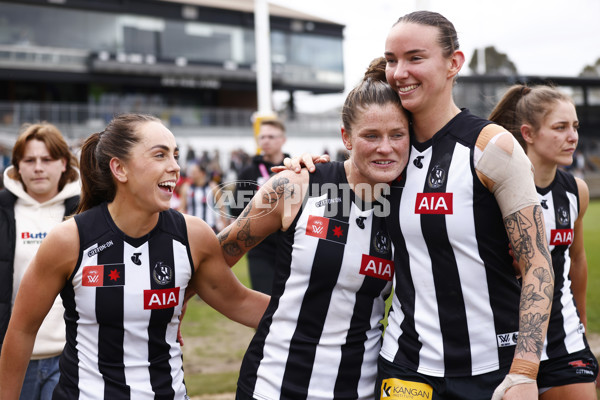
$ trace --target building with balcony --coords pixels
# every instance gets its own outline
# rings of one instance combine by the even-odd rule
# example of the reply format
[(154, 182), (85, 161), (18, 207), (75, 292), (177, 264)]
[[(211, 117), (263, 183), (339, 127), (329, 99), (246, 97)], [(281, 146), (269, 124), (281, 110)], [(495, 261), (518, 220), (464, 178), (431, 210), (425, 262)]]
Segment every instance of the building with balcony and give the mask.
[[(6, 103), (32, 109), (22, 115), (22, 119), (35, 116), (37, 106), (39, 118), (51, 117), (51, 105), (57, 106), (75, 120), (104, 119), (102, 115), (89, 115), (90, 110), (100, 110), (104, 114), (112, 115), (114, 111), (158, 111), (172, 125), (211, 125), (218, 116), (213, 110), (231, 110), (233, 118), (242, 118), (247, 125), (250, 113), (257, 108), (256, 71), (253, 0), (22, 0), (18, 1), (0, 1), (0, 104), (4, 104), (0, 123), (9, 124), (15, 115), (7, 109)], [(290, 92), (287, 112), (293, 113), (294, 91), (301, 90), (316, 93), (335, 93), (344, 91), (343, 49), (343, 25), (271, 4), (269, 8), (273, 90)], [(199, 108), (209, 110), (199, 116)]]

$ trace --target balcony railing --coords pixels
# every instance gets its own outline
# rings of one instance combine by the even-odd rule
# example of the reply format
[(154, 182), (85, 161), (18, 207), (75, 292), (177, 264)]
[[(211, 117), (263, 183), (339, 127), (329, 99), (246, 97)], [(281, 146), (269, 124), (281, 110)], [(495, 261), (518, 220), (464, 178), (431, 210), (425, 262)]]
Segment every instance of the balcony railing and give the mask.
[[(169, 107), (158, 105), (135, 106), (86, 104), (78, 103), (4, 102), (0, 102), (0, 130), (9, 134), (17, 132), (22, 124), (44, 121), (57, 125), (67, 137), (84, 137), (90, 133), (103, 129), (112, 118), (120, 113), (133, 112), (149, 114), (159, 117), (174, 131), (176, 130), (178, 135), (193, 136), (215, 135), (215, 131), (220, 135), (235, 135), (252, 129), (252, 118), (255, 110), (247, 109), (196, 107)], [(341, 121), (338, 113), (332, 112), (323, 114), (297, 114), (294, 118), (282, 117), (286, 125), (288, 136), (338, 136)]]

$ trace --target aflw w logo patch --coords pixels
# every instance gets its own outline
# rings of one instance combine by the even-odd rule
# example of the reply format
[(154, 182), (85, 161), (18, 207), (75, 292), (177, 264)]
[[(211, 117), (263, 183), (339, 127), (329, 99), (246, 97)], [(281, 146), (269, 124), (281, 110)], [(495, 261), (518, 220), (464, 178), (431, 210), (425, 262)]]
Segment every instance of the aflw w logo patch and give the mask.
[(453, 214), (453, 193), (417, 193), (415, 208), (415, 214)]
[(569, 245), (573, 243), (573, 229), (551, 229), (550, 240), (550, 245)]
[(346, 243), (349, 225), (348, 223), (324, 217), (309, 215), (307, 223), (306, 234), (307, 235), (343, 244)]
[(117, 263), (115, 264), (111, 264), (90, 266), (86, 266), (83, 268), (82, 279), (82, 286), (98, 287), (113, 286), (123, 286), (125, 283), (125, 265), (122, 263)]

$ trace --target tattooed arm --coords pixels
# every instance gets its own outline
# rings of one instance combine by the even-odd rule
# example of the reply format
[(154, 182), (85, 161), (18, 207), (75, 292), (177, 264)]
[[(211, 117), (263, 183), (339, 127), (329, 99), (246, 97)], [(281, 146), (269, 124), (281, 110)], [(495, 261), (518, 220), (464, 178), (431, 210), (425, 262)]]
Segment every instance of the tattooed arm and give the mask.
[[(519, 334), (510, 373), (505, 380), (495, 391), (501, 390), (498, 398), (495, 393), (493, 398), (514, 399), (537, 399), (536, 377), (550, 316), (554, 285), (554, 275), (545, 232), (545, 227), (533, 178), (533, 169), (529, 160), (521, 147), (512, 136), (500, 126), (492, 124), (483, 129), (475, 145), (481, 150), (481, 157), (475, 162), (477, 174), (481, 181), (494, 195), (504, 218), (504, 223), (515, 259), (518, 263), (522, 279), (521, 297), (519, 307)], [(510, 377), (526, 376), (527, 382), (511, 383)]]
[(287, 230), (301, 207), (309, 181), (308, 172), (305, 170), (298, 175), (291, 171), (284, 171), (271, 177), (254, 196), (240, 215), (234, 222), (217, 235), (227, 263), (232, 266), (250, 249), (258, 244), (267, 236), (279, 230)]
[(543, 217), (540, 206), (536, 205), (518, 211), (508, 216), (504, 220), (515, 259), (519, 262), (522, 278), (522, 287), (520, 305), (520, 318), (519, 335), (514, 358), (521, 358), (535, 363), (539, 362), (548, 325), (554, 289), (554, 275), (546, 238)]

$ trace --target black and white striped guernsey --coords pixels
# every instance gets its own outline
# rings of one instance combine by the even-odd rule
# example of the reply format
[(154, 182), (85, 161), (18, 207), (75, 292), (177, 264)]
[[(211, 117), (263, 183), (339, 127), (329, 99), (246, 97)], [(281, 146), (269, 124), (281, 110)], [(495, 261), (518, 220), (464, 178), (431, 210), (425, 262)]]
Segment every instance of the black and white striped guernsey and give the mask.
[(385, 226), (385, 218), (373, 210), (382, 203), (360, 207), (359, 202), (348, 188), (343, 163), (318, 164), (316, 172), (310, 175), (310, 190), (301, 209), (290, 228), (285, 232), (281, 232), (283, 244), (278, 250), (276, 273), (272, 299), (243, 360), (238, 384), (239, 389), (256, 399), (322, 399), (372, 399), (376, 374), (376, 363), (381, 343), (382, 327), (380, 323), (385, 309), (385, 298), (390, 294), (393, 275), (392, 248)]
[(145, 236), (135, 239), (127, 236), (114, 224), (105, 202), (75, 217), (80, 239), (80, 253), (77, 265), (71, 278), (61, 293), (65, 308), (66, 332), (67, 342), (60, 361), (60, 380), (52, 399), (187, 399), (186, 390), (183, 382), (182, 353), (176, 338), (184, 293), (193, 271), (188, 245), (186, 224), (181, 214), (173, 210), (161, 212), (157, 226)]
[(555, 275), (554, 297), (548, 331), (541, 358), (543, 360), (564, 356), (588, 348), (584, 333), (584, 327), (579, 318), (571, 288), (571, 281), (569, 276), (571, 261), (569, 254), (569, 249), (574, 239), (574, 224), (579, 214), (579, 197), (577, 185), (574, 177), (570, 174), (558, 169), (554, 181), (546, 188), (537, 188), (545, 223), (547, 236)]
[(193, 215), (202, 219), (214, 230), (216, 229), (216, 213), (214, 210), (215, 202), (211, 187), (207, 184), (203, 186), (200, 186), (192, 184), (187, 193), (187, 208), (186, 212), (191, 215)]
[(393, 185), (391, 195), (391, 210), (388, 227), (395, 249), (395, 294), (388, 320), (381, 354), (385, 359), (428, 376), (463, 377), (486, 373), (511, 364), (518, 333), (520, 286), (515, 276), (508, 250), (508, 239), (498, 205), (493, 195), (482, 185), (475, 172), (473, 160), (475, 143), (482, 128), (490, 122), (463, 110), (427, 142), (412, 144), (408, 165), (401, 178)]

